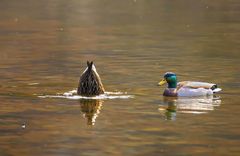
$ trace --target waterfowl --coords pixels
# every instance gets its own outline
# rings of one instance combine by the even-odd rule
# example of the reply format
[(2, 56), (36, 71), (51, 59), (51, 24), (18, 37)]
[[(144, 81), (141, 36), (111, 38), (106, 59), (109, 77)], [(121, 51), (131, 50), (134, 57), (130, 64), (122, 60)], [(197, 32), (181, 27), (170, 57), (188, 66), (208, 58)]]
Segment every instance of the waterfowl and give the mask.
[(223, 89), (219, 88), (218, 87), (216, 84), (204, 82), (200, 82), (188, 81), (177, 82), (177, 77), (175, 73), (171, 72), (166, 72), (168, 73), (165, 73), (163, 80), (162, 80), (157, 84), (162, 85), (166, 83), (168, 84), (168, 86), (164, 91), (163, 95), (166, 96), (171, 96), (175, 97), (182, 96), (182, 97), (201, 96), (213, 95), (213, 94), (222, 90)]
[(87, 67), (80, 77), (79, 83), (78, 87), (77, 92), (78, 95), (87, 96), (95, 96), (97, 95), (104, 94), (105, 90), (102, 83), (101, 79), (98, 73), (97, 72), (95, 65), (91, 62), (87, 61)]

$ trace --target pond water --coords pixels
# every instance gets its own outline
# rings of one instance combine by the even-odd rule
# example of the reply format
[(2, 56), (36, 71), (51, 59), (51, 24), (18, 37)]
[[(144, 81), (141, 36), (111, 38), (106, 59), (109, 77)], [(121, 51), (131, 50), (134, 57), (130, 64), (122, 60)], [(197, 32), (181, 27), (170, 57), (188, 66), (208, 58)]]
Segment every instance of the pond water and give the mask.
[[(1, 73), (0, 82), (0, 155), (5, 156), (15, 155), (22, 156), (42, 155), (47, 156), (79, 155), (83, 156), (108, 155), (154, 155), (177, 156), (195, 155), (200, 156), (212, 155), (236, 156), (240, 154), (240, 124), (239, 119), (240, 67), (240, 4), (239, 0), (219, 1), (206, 0), (196, 1), (184, 0), (180, 1), (158, 0), (126, 0), (120, 1), (100, 0), (43, 0), (39, 1), (23, 0), (0, 0), (0, 69)], [(167, 70), (177, 73), (179, 80), (186, 80), (203, 81), (216, 83), (224, 90), (219, 94), (213, 97), (181, 98), (163, 98), (162, 93), (164, 88), (156, 85)], [(77, 87), (80, 75), (85, 69), (87, 60), (94, 61), (99, 74), (107, 91), (113, 94), (114, 98), (89, 99), (69, 98), (62, 97)]]

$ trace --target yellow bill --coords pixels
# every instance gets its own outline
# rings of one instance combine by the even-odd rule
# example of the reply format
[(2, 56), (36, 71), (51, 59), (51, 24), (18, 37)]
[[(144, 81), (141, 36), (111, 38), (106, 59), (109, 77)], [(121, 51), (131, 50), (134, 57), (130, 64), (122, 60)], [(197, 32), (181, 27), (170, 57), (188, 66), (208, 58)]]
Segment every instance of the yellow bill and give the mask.
[(158, 84), (159, 86), (160, 84), (160, 86), (165, 84), (166, 83), (167, 83), (166, 79), (161, 80)]

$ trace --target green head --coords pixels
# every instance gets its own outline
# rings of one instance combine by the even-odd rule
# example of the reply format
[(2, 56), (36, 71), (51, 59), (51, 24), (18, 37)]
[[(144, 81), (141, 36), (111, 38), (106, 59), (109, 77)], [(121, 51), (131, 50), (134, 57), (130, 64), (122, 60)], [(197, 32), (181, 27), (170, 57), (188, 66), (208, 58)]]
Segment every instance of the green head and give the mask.
[(171, 72), (167, 72), (166, 74), (165, 72), (164, 79), (159, 82), (159, 85), (164, 85), (162, 84), (168, 83), (168, 88), (177, 88), (177, 79), (176, 74)]

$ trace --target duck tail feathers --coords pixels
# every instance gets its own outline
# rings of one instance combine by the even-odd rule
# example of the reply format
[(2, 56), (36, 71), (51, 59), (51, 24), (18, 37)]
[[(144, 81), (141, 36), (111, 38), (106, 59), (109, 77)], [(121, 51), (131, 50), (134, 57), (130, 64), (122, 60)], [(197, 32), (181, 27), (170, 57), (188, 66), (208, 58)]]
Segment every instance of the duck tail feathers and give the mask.
[(89, 62), (88, 60), (87, 62), (88, 70), (92, 70), (93, 65), (93, 61)]
[(214, 90), (213, 88), (213, 93), (216, 93), (222, 91), (222, 89), (220, 88), (215, 88)]

